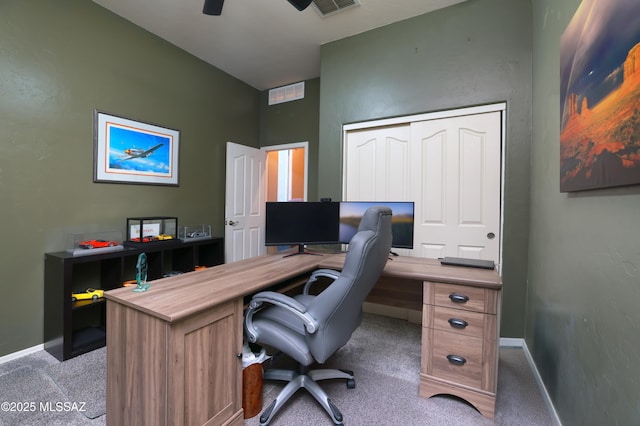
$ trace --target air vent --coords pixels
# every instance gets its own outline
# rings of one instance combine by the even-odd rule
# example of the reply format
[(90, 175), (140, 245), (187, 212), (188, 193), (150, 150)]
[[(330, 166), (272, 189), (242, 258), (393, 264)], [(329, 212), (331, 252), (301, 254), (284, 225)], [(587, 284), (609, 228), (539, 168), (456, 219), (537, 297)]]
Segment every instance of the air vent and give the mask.
[(268, 104), (272, 105), (292, 101), (304, 98), (304, 82), (301, 82), (293, 84), (276, 88), (269, 90), (269, 100)]
[(358, 0), (313, 0), (314, 6), (318, 12), (322, 16), (327, 16), (338, 12), (351, 7), (357, 6), (360, 4)]

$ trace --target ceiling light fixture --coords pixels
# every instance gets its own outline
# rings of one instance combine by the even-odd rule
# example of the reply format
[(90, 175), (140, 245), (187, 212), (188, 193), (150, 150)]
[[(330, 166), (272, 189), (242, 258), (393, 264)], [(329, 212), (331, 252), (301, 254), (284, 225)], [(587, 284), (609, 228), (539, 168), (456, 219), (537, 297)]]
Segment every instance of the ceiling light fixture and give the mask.
[[(209, 15), (220, 16), (223, 8), (224, 0), (204, 0), (203, 14)], [(311, 4), (312, 0), (288, 0), (289, 3), (295, 7), (298, 11), (302, 11), (308, 7)]]
[(288, 0), (290, 4), (292, 4), (297, 10), (302, 11), (308, 7), (311, 4), (312, 0)]
[(220, 16), (223, 8), (224, 0), (204, 0), (203, 14), (209, 15)]

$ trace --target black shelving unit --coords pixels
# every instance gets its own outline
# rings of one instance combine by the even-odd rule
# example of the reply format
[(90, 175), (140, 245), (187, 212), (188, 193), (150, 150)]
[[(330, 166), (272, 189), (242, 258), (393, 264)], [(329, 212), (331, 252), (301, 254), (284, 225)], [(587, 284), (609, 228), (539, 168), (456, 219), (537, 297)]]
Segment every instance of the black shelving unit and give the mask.
[(104, 299), (72, 302), (70, 293), (83, 291), (87, 288), (109, 290), (121, 287), (124, 281), (135, 279), (138, 255), (143, 252), (147, 254), (148, 270), (148, 280), (158, 279), (171, 272), (189, 272), (194, 270), (196, 266), (215, 266), (224, 262), (224, 238), (213, 238), (184, 242), (177, 240), (145, 244), (134, 247), (126, 247), (122, 250), (77, 256), (65, 252), (45, 253), (44, 343), (45, 349), (60, 361), (66, 360), (106, 345), (106, 304)]

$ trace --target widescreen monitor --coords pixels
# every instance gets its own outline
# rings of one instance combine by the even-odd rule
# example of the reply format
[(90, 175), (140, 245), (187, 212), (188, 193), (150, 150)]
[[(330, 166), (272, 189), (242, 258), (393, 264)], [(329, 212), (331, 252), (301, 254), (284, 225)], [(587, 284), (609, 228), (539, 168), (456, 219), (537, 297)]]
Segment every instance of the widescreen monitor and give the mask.
[(413, 248), (414, 229), (414, 202), (365, 202), (359, 201), (355, 202), (351, 201), (347, 202), (342, 201), (340, 205), (340, 242), (347, 245), (356, 232), (364, 212), (370, 207), (379, 205), (383, 206), (387, 206), (392, 209), (392, 235), (393, 233), (392, 247), (411, 249)]
[(304, 245), (311, 244), (339, 244), (339, 225), (340, 203), (336, 202), (266, 202), (265, 246), (292, 245), (297, 245), (301, 254), (304, 250)]

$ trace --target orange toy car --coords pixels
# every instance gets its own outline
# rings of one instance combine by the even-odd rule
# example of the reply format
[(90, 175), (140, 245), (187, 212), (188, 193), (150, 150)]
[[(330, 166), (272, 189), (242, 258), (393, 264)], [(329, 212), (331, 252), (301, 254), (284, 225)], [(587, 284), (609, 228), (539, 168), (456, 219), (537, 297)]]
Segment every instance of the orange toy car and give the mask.
[(151, 237), (143, 237), (142, 239), (138, 237), (135, 237), (130, 239), (132, 240), (130, 241), (135, 242), (149, 242), (153, 241), (153, 238)]

